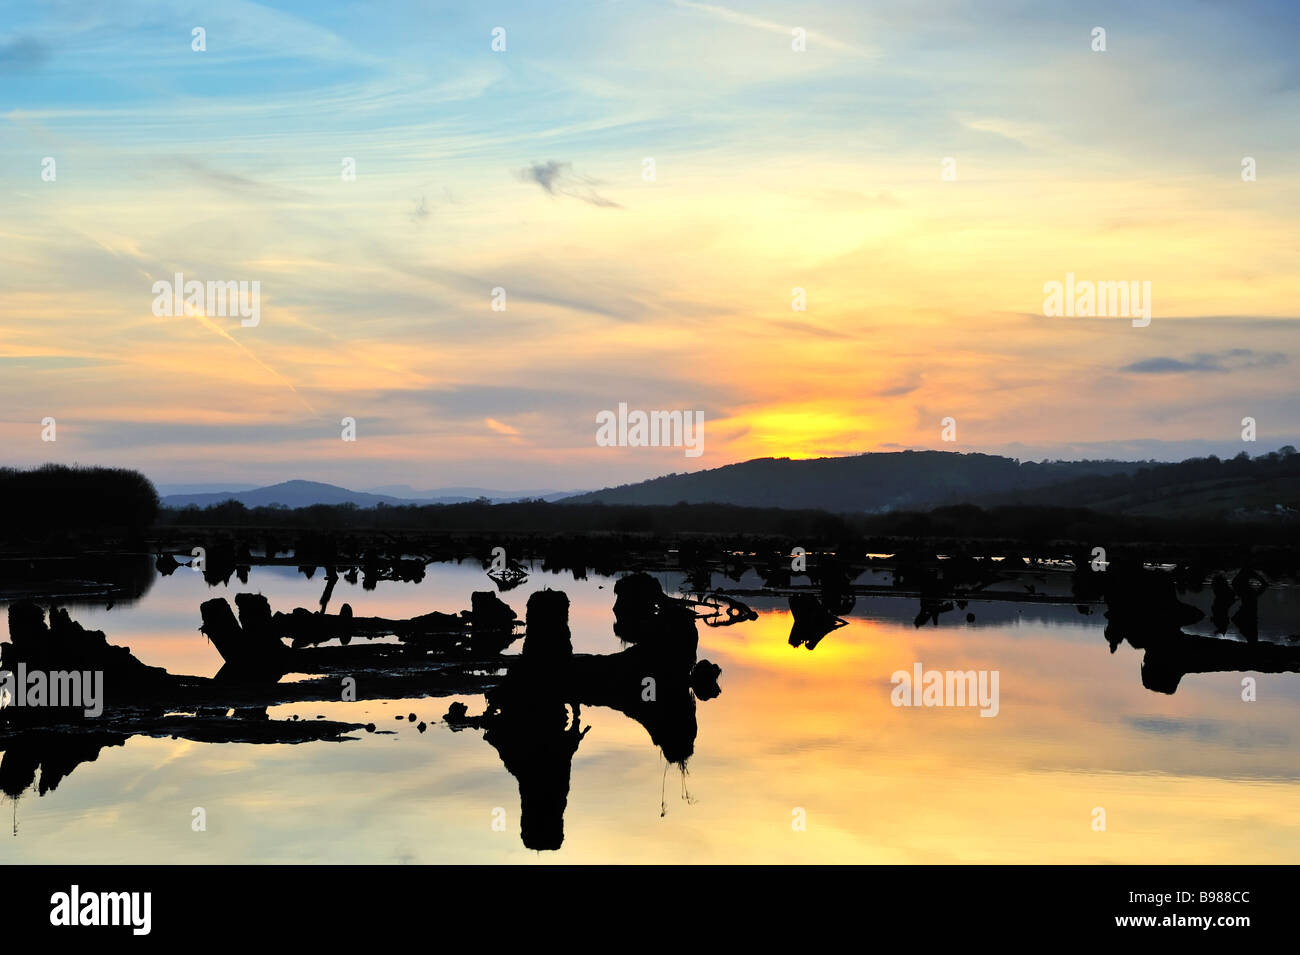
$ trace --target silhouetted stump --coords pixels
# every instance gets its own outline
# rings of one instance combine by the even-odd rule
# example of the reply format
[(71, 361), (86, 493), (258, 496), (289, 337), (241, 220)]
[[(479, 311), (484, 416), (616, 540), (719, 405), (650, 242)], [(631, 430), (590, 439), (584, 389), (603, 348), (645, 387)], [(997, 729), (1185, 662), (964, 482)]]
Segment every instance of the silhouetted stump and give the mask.
[(1236, 671), (1252, 671), (1268, 673), (1300, 672), (1300, 648), (1265, 642), (1247, 642), (1179, 633), (1177, 637), (1168, 636), (1149, 642), (1145, 649), (1141, 672), (1144, 687), (1155, 692), (1174, 694), (1184, 674), (1193, 673)]
[(564, 817), (570, 786), (572, 758), (588, 729), (581, 728), (578, 705), (574, 706), (571, 726), (565, 704), (558, 703), (546, 706), (530, 705), (506, 708), (495, 714), (484, 734), (484, 739), (496, 749), (505, 767), (517, 780), (520, 797), (520, 837), (526, 848), (542, 851), (560, 849), (564, 838)]
[(816, 595), (808, 593), (798, 593), (789, 596), (788, 601), (793, 620), (788, 643), (794, 647), (805, 646), (811, 651), (828, 634), (836, 629), (847, 625), (847, 622), (827, 610)]
[(1234, 577), (1232, 583), (1232, 591), (1240, 602), (1240, 606), (1236, 614), (1232, 615), (1232, 621), (1247, 640), (1253, 643), (1258, 640), (1258, 598), (1271, 583), (1261, 574), (1248, 565), (1242, 567)]
[(42, 796), (57, 789), (60, 782), (82, 763), (95, 761), (104, 747), (124, 745), (128, 737), (124, 735), (104, 732), (90, 732), (75, 734), (37, 730), (29, 732), (6, 742), (4, 755), (0, 762), (0, 792), (16, 800), (36, 783), (37, 770), (40, 774), (38, 794)]
[(529, 598), (526, 611), (526, 634), (521, 654), (524, 660), (531, 664), (546, 664), (565, 661), (572, 656), (573, 652), (568, 623), (569, 599), (563, 591), (544, 590), (533, 593)]
[[(613, 610), (616, 621), (627, 619), (638, 620), (655, 615), (665, 595), (659, 580), (646, 572), (638, 572), (619, 578), (614, 585), (615, 600)], [(615, 631), (618, 632), (618, 626), (616, 622)]]
[(714, 699), (722, 692), (718, 682), (721, 672), (721, 667), (705, 659), (701, 659), (696, 663), (691, 672), (690, 679), (691, 688), (697, 698), (704, 701)]
[(1126, 637), (1136, 646), (1143, 646), (1147, 640), (1178, 633), (1181, 626), (1194, 623), (1204, 618), (1204, 613), (1197, 608), (1178, 600), (1172, 575), (1163, 571), (1145, 568), (1131, 561), (1112, 561), (1105, 574), (1104, 589), (1107, 606), (1107, 634), (1114, 644)]
[[(8, 607), (10, 641), (0, 645), (0, 668), (16, 673), (21, 663), (27, 672), (97, 672), (103, 674), (102, 687), (104, 698), (101, 702), (157, 692), (169, 686), (172, 679), (162, 668), (147, 666), (136, 658), (127, 648), (109, 644), (103, 632), (88, 630), (70, 618), (65, 609), (52, 608), (47, 626), (43, 609), (31, 601), (17, 601)], [(9, 723), (44, 722), (67, 718), (79, 719), (83, 715), (83, 707), (23, 707), (5, 707), (4, 716)]]
[(476, 591), (471, 594), (471, 609), (467, 615), (471, 630), (471, 644), (476, 651), (494, 653), (504, 650), (516, 638), (513, 630), (517, 617), (516, 612), (499, 598), (494, 592)]
[(1221, 635), (1226, 633), (1230, 621), (1229, 612), (1237, 597), (1223, 573), (1216, 573), (1212, 581), (1212, 588), (1214, 597), (1211, 612), (1211, 619), (1216, 633)]
[[(643, 572), (639, 572), (620, 578), (615, 584), (614, 633), (627, 642), (638, 642), (647, 640), (672, 641), (687, 634), (694, 640), (696, 609), (692, 602), (666, 596), (657, 578)], [(747, 615), (752, 613), (749, 608), (739, 605)]]
[(269, 606), (261, 595), (239, 595), (236, 599), (242, 612), (247, 609), (253, 629), (249, 631), (239, 625), (225, 598), (214, 598), (201, 603), (200, 610), (203, 623), (200, 629), (212, 642), (226, 663), (215, 677), (219, 681), (242, 682), (278, 681), (290, 669), (288, 648), (270, 631)]

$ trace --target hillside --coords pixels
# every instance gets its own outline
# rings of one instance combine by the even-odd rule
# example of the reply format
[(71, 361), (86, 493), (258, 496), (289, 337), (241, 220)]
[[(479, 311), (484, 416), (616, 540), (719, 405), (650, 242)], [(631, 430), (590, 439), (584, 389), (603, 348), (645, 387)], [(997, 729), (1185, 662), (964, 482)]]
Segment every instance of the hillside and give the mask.
[(974, 502), (983, 506), (1066, 506), (1137, 517), (1177, 518), (1186, 517), (1233, 520), (1300, 519), (1300, 456), (1290, 447), (1252, 459), (1244, 452), (1227, 461), (1216, 457), (1190, 459), (1182, 462), (1143, 466), (1130, 473), (1085, 479), (1072, 479), (1043, 488), (1011, 490), (977, 498)]
[(763, 458), (694, 473), (676, 474), (566, 498), (562, 503), (650, 504), (721, 503), (750, 507), (817, 508), (840, 513), (881, 513), (899, 510), (921, 510), (1014, 490), (1031, 490), (1072, 479), (1093, 478), (1137, 472), (1143, 463), (1110, 461), (1023, 463), (1010, 458), (984, 454), (934, 451), (903, 451), (817, 459)]

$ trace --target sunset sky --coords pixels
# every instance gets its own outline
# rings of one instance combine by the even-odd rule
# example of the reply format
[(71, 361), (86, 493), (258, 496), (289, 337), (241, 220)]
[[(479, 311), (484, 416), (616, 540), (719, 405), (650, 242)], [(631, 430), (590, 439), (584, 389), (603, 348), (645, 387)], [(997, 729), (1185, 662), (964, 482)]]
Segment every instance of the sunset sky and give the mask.
[[(323, 480), (360, 489), (380, 485), (587, 488), (769, 455), (812, 456), (924, 447), (1052, 457), (1180, 457), (1300, 444), (1295, 357), (1300, 340), (1300, 8), (1293, 3), (1159, 2), (1068, 5), (1038, 2), (641, 2), (345, 5), (145, 2), (24, 4), (2, 0), (0, 33), (0, 465), (62, 461), (139, 467), (157, 482)], [(596, 413), (627, 406), (704, 411), (705, 452), (596, 446)], [(1044, 317), (1044, 284), (1077, 279), (1150, 281), (1154, 316), (1144, 329), (1121, 317)], [(154, 281), (260, 281), (261, 323), (243, 328), (238, 317), (154, 316)], [(1259, 442), (1241, 443), (1244, 416), (1258, 420)], [(940, 441), (941, 418), (956, 418), (957, 442)], [(343, 417), (357, 419), (357, 441), (340, 440)], [(45, 417), (57, 419), (57, 441), (41, 441)], [(1257, 182), (1242, 181), (1243, 157), (1255, 159)], [(807, 311), (791, 310), (793, 288), (806, 290)], [(1096, 26), (1106, 29), (1106, 52), (1091, 49)], [(193, 28), (206, 30), (206, 51), (192, 50)], [(493, 28), (506, 30), (506, 50), (492, 50)], [(496, 287), (506, 289), (506, 311), (491, 309)], [(792, 50), (793, 29), (806, 30), (806, 50)]]

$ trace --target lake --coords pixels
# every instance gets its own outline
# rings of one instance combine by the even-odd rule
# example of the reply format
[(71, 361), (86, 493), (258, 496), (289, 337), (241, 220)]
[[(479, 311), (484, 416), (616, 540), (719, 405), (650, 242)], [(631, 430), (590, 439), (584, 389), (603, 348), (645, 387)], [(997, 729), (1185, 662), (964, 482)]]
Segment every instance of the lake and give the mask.
[[(16, 831), (0, 840), (3, 863), (260, 863), (1105, 862), (1141, 863), (1292, 862), (1300, 855), (1300, 675), (1257, 674), (1256, 700), (1245, 702), (1240, 672), (1188, 673), (1171, 696), (1144, 689), (1140, 678), (1142, 652), (1123, 642), (1111, 653), (1100, 612), (1082, 615), (1066, 597), (1061, 604), (971, 603), (972, 623), (962, 610), (916, 628), (916, 600), (861, 596), (843, 626), (809, 649), (788, 644), (792, 620), (784, 598), (743, 598), (759, 617), (730, 627), (699, 626), (699, 655), (721, 666), (720, 696), (696, 704), (698, 736), (685, 768), (667, 761), (642, 726), (616, 710), (583, 706), (580, 721), (590, 728), (573, 755), (561, 849), (538, 852), (521, 844), (518, 784), (478, 728), (453, 729), (442, 718), (457, 699), (479, 714), (484, 699), (472, 696), (274, 706), (270, 718), (332, 719), (377, 725), (344, 741), (285, 744), (202, 743), (135, 736), (78, 765), (43, 796), (30, 789), (9, 807)], [(73, 618), (171, 672), (213, 676), (222, 660), (198, 629), (200, 601), (247, 591), (263, 592), (274, 609), (315, 608), (324, 584), (283, 567), (253, 567), (249, 583), (212, 587), (186, 568), (157, 579), (141, 599), (111, 607), (70, 605)], [(471, 591), (494, 589), (476, 562), (433, 564), (421, 584), (382, 582), (371, 592), (339, 579), (329, 609), (347, 601), (358, 615), (397, 617), (468, 608)], [(624, 648), (612, 630), (613, 578), (544, 573), (535, 567), (525, 584), (500, 596), (522, 616), (529, 593), (547, 587), (568, 593), (574, 651), (610, 654)], [(891, 675), (920, 663), (927, 669), (997, 671), (1000, 700), (995, 718), (969, 706), (901, 707), (891, 703)], [(1262, 639), (1297, 632), (1294, 592), (1279, 586), (1261, 602)], [(657, 574), (670, 594), (682, 583), (679, 574)], [(202, 808), (207, 829), (193, 830), (194, 809)], [(751, 570), (739, 586), (762, 586)]]

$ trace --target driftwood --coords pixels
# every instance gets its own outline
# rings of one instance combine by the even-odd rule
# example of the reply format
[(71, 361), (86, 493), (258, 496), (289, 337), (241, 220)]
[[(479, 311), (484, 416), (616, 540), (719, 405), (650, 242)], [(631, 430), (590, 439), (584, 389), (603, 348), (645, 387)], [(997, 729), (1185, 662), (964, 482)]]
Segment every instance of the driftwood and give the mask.
[(1300, 672), (1300, 647), (1264, 642), (1246, 642), (1181, 633), (1175, 638), (1158, 639), (1147, 642), (1141, 669), (1142, 685), (1149, 690), (1173, 695), (1184, 675), (1191, 673), (1255, 671), (1263, 673)]
[[(342, 699), (342, 674), (354, 678), (356, 700), (482, 694), (488, 700), (483, 714), (470, 717), (464, 704), (453, 704), (445, 719), (453, 730), (478, 727), (520, 784), (522, 841), (534, 849), (553, 849), (561, 845), (572, 758), (586, 732), (579, 723), (582, 705), (610, 706), (642, 724), (668, 760), (683, 763), (694, 752), (696, 700), (717, 696), (719, 667), (696, 659), (697, 637), (692, 615), (672, 611), (659, 622), (667, 629), (639, 645), (608, 655), (573, 654), (568, 624), (569, 598), (561, 591), (537, 591), (529, 598), (524, 644), (519, 655), (502, 654), (500, 630), (479, 630), (474, 620), (461, 640), (432, 648), (420, 639), (400, 643), (296, 647), (283, 643), (283, 622), (297, 616), (274, 614), (261, 595), (237, 595), (238, 619), (224, 598), (202, 604), (203, 627), (226, 662), (215, 678), (180, 676), (141, 663), (127, 648), (110, 645), (101, 631), (88, 631), (56, 608), (47, 627), (44, 612), (33, 603), (19, 603), (9, 607), (11, 642), (2, 646), (3, 666), (38, 665), (65, 670), (99, 667), (104, 674), (104, 713), (93, 719), (78, 711), (8, 708), (0, 714), (0, 790), (16, 798), (34, 784), (39, 769), (41, 793), (51, 790), (80, 763), (94, 760), (105, 746), (121, 745), (133, 735), (166, 736), (210, 742), (297, 742), (350, 739), (375, 725), (321, 720), (269, 720), (266, 708), (283, 703)], [(288, 683), (276, 682), (288, 672), (317, 674), (313, 679)], [(410, 632), (417, 637), (428, 635), (423, 623)], [(496, 623), (514, 619), (497, 612)]]
[(1158, 693), (1173, 694), (1186, 673), (1255, 671), (1265, 673), (1300, 672), (1300, 646), (1259, 641), (1253, 628), (1245, 633), (1246, 641), (1184, 633), (1180, 627), (1198, 622), (1206, 616), (1202, 611), (1178, 599), (1174, 577), (1168, 572), (1120, 563), (1112, 566), (1106, 575), (1107, 625), (1104, 633), (1113, 653), (1122, 640), (1144, 651), (1141, 672), (1143, 687)]
[(834, 630), (847, 625), (847, 622), (829, 611), (823, 606), (816, 595), (809, 593), (791, 594), (788, 601), (792, 616), (792, 627), (788, 642), (792, 646), (804, 646), (809, 650), (813, 650), (825, 636)]
[[(299, 647), (285, 645), (278, 633), (281, 622), (296, 615), (272, 614), (264, 596), (251, 594), (237, 595), (238, 621), (225, 599), (207, 600), (201, 607), (203, 630), (226, 662), (214, 678), (174, 674), (142, 663), (125, 647), (110, 645), (102, 631), (88, 631), (61, 609), (52, 609), (47, 627), (43, 610), (31, 602), (17, 602), (9, 608), (11, 642), (0, 646), (0, 666), (13, 671), (21, 663), (29, 670), (98, 671), (103, 674), (103, 717), (91, 718), (76, 710), (8, 707), (0, 720), (0, 737), (32, 726), (77, 728), (110, 727), (119, 731), (201, 738), (198, 725), (234, 710), (233, 724), (279, 704), (342, 700), (342, 677), (355, 680), (355, 700), (368, 700), (485, 693), (500, 685), (509, 671), (518, 671), (524, 680), (546, 679), (549, 688), (567, 699), (597, 703), (641, 694), (643, 678), (659, 674), (668, 683), (690, 681), (696, 645), (694, 629), (667, 636), (654, 651), (636, 648), (610, 655), (574, 655), (567, 629), (568, 599), (561, 591), (541, 591), (530, 598), (528, 636), (519, 655), (504, 655), (500, 630), (469, 630), (436, 647), (425, 642), (426, 629), (415, 626), (408, 642)], [(327, 738), (358, 724), (333, 724), (316, 733), (295, 728), (287, 738)], [(253, 733), (240, 728), (230, 739), (257, 737), (288, 741), (265, 727)], [(312, 679), (283, 683), (277, 681), (289, 673), (313, 675)], [(195, 726), (171, 714), (198, 713)], [(665, 663), (671, 663), (673, 677), (663, 677)], [(219, 731), (207, 735), (214, 740), (228, 737)], [(498, 625), (507, 616), (494, 610)], [(700, 685), (708, 693), (709, 680)]]
[[(500, 570), (489, 570), (487, 576), (491, 579), (501, 592), (506, 592), (517, 587), (529, 578), (528, 572), (518, 561), (510, 561), (507, 567)], [(485, 566), (491, 565), (489, 561)]]
[[(354, 638), (398, 637), (402, 641), (444, 651), (501, 652), (516, 638), (513, 630), (518, 624), (515, 612), (491, 592), (475, 592), (471, 598), (471, 610), (456, 615), (434, 612), (403, 620), (377, 617), (355, 617), (349, 604), (344, 603), (336, 616), (299, 608), (289, 613), (271, 613), (269, 604), (262, 595), (240, 594), (236, 598), (240, 621), (237, 625), (225, 601), (220, 599), (207, 601), (200, 608), (204, 623), (203, 629), (219, 648), (226, 645), (231, 652), (222, 651), (223, 658), (230, 662), (264, 651), (281, 637), (290, 638), (294, 648), (316, 645), (337, 638), (345, 647)], [(241, 624), (250, 641), (244, 641), (237, 631)]]
[[(673, 607), (657, 619), (661, 629), (652, 640), (649, 630), (638, 630), (642, 642), (619, 653), (599, 656), (573, 654), (567, 625), (568, 599), (562, 592), (542, 591), (530, 596), (527, 613), (527, 631), (522, 652), (498, 686), (488, 691), (484, 713), (470, 717), (464, 704), (454, 704), (444, 719), (455, 729), (482, 728), (485, 740), (497, 750), (505, 767), (518, 781), (521, 805), (520, 830), (523, 845), (536, 850), (554, 850), (563, 843), (563, 819), (570, 783), (571, 760), (588, 729), (581, 726), (581, 706), (597, 705), (616, 709), (641, 724), (668, 760), (683, 765), (693, 753), (697, 731), (695, 701), (716, 697), (719, 668), (707, 661), (696, 661), (697, 637), (693, 616)], [(619, 610), (623, 624), (631, 622), (626, 602)]]
[(645, 572), (636, 572), (620, 578), (615, 584), (615, 633), (628, 643), (655, 637), (665, 629), (679, 626), (682, 620), (699, 619), (710, 627), (728, 626), (756, 619), (757, 615), (752, 609), (722, 591), (699, 592), (680, 598), (666, 595), (658, 579)]

